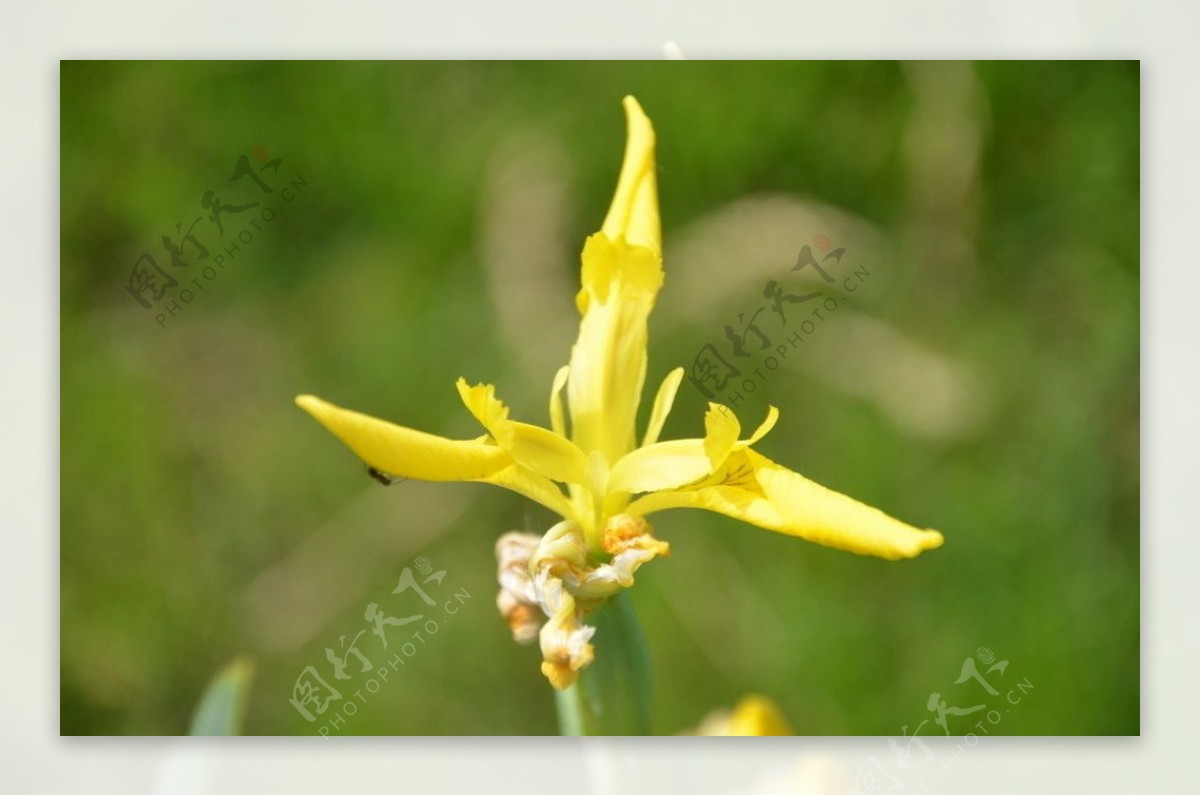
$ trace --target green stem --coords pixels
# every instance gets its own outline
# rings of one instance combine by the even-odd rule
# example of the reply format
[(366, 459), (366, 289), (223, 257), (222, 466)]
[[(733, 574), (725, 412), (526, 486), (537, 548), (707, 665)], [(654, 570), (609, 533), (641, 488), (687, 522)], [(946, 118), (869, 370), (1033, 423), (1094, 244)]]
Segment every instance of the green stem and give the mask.
[(580, 673), (579, 679), (569, 688), (555, 694), (561, 735), (650, 735), (650, 672), (644, 637), (628, 596), (622, 591), (588, 618), (597, 629), (592, 641), (595, 651), (595, 660)]
[(563, 691), (555, 691), (555, 697), (561, 736), (583, 736), (597, 734), (590, 730), (594, 724), (594, 720), (586, 706), (581, 685), (578, 681)]

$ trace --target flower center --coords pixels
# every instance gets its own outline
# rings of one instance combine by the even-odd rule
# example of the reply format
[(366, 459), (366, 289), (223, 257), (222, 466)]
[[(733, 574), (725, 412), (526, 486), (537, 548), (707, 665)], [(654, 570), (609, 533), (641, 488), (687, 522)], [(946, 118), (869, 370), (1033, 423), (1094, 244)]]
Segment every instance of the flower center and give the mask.
[(583, 623), (586, 616), (621, 590), (633, 586), (635, 570), (657, 556), (669, 554), (669, 544), (653, 537), (650, 525), (642, 518), (620, 513), (607, 519), (602, 532), (602, 548), (612, 559), (600, 564), (591, 559), (582, 527), (571, 521), (559, 522), (543, 536), (513, 531), (502, 535), (496, 545), (500, 588), (496, 603), (518, 643), (530, 643), (538, 637), (543, 655), (542, 671), (556, 689), (568, 688), (595, 656), (590, 640), (596, 629)]

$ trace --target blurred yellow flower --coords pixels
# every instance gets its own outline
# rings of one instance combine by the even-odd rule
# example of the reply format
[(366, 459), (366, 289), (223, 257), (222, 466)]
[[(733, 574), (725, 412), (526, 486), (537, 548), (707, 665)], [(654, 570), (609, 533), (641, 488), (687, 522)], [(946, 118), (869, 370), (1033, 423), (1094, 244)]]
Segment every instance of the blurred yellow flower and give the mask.
[(795, 734), (782, 712), (774, 702), (763, 696), (751, 694), (743, 697), (732, 711), (717, 711), (706, 717), (694, 734), (708, 736), (785, 736)]
[(647, 370), (647, 320), (664, 280), (652, 125), (635, 98), (624, 98), (629, 136), (615, 195), (600, 231), (587, 239), (582, 254), (581, 289), (575, 300), (582, 319), (570, 360), (554, 377), (549, 397), (549, 428), (513, 420), (491, 385), (457, 381), (459, 396), (485, 432), (473, 440), (450, 440), (341, 408), (308, 394), (295, 401), (371, 467), (392, 476), (437, 481), (477, 481), (505, 487), (538, 502), (564, 519), (542, 538), (510, 535), (501, 562), (500, 606), (519, 640), (531, 640), (541, 612), (549, 619), (540, 628), (544, 673), (557, 689), (570, 685), (593, 656), (583, 616), (618, 590), (631, 585), (636, 568), (668, 548), (652, 537), (645, 516), (669, 508), (705, 508), (761, 527), (836, 548), (891, 559), (909, 558), (943, 543), (939, 532), (912, 527), (842, 494), (831, 491), (770, 460), (751, 448), (775, 426), (779, 412), (772, 406), (763, 422), (745, 439), (735, 414), (721, 404), (709, 403), (704, 438), (658, 441), (683, 376), (683, 367), (672, 370), (660, 385), (639, 445), (635, 425)]

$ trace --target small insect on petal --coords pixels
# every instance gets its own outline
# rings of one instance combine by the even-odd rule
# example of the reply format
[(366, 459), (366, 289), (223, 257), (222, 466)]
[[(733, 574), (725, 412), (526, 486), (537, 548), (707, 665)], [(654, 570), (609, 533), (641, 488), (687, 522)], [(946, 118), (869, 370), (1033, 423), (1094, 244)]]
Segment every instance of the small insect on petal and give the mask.
[(391, 474), (383, 472), (382, 469), (377, 469), (368, 465), (367, 468), (367, 473), (371, 478), (375, 479), (385, 486), (389, 486), (400, 483), (409, 479), (403, 478)]
[(390, 486), (406, 479), (389, 474), (370, 466), (366, 468), (369, 476), (384, 486)]

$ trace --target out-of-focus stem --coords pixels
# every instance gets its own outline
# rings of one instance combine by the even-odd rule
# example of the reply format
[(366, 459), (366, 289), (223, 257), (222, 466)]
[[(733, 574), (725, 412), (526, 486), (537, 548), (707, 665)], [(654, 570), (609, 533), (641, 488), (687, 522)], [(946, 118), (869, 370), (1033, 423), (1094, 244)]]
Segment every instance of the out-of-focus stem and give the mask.
[(591, 665), (581, 671), (578, 680), (570, 687), (556, 694), (561, 735), (650, 735), (650, 704), (651, 696), (649, 663), (643, 634), (627, 595), (623, 590), (589, 618), (597, 628), (593, 641), (595, 658)]

